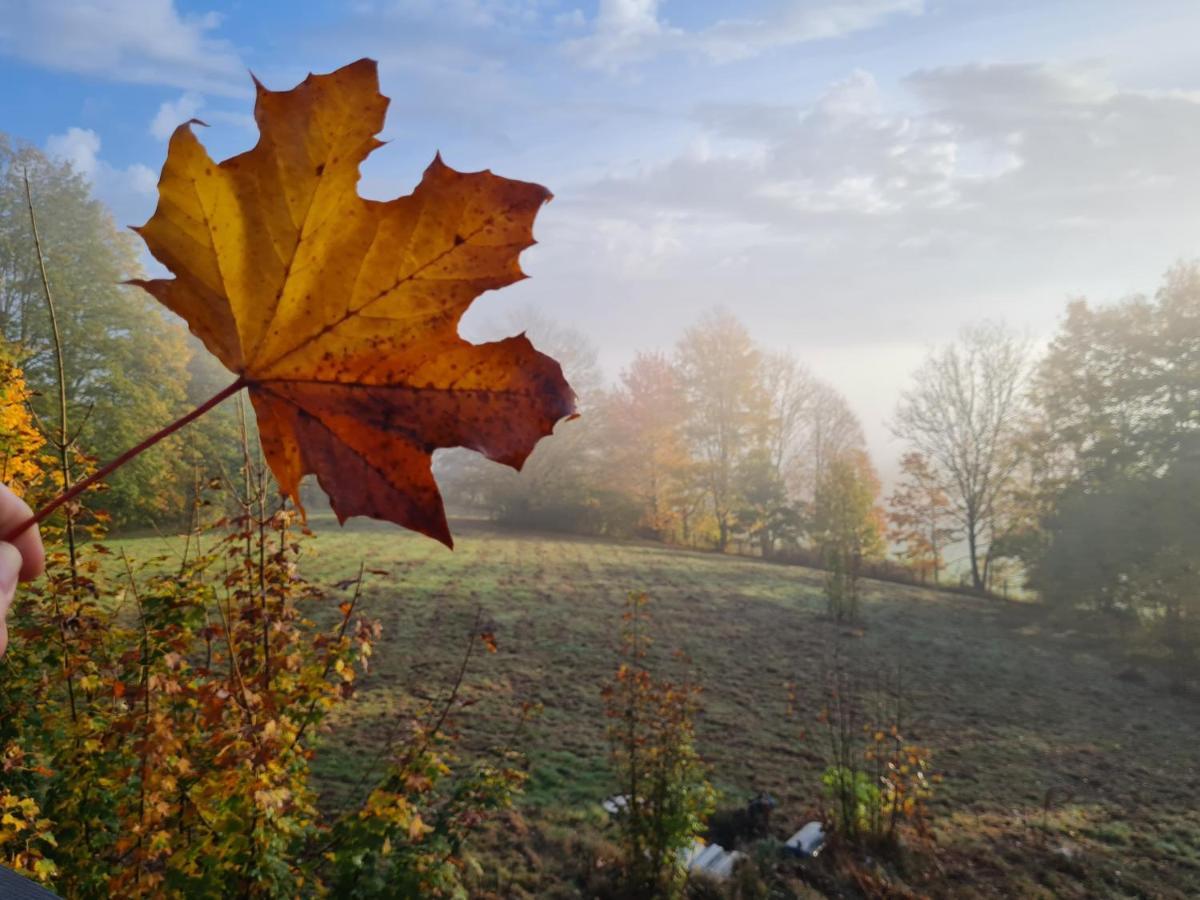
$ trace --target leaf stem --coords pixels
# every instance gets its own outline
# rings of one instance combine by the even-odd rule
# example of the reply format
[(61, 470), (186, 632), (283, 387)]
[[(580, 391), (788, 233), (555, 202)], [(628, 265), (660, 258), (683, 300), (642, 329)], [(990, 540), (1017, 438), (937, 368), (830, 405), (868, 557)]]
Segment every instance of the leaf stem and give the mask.
[(114, 471), (205, 413), (242, 389), (247, 383), (244, 377), (240, 378), (188, 413), (123, 453), (86, 478), (79, 481), (39, 509), (31, 516), (3, 535), (0, 541), (10, 542), (28, 529), (43, 521), (60, 507), (69, 502), (96, 483), (104, 479)]

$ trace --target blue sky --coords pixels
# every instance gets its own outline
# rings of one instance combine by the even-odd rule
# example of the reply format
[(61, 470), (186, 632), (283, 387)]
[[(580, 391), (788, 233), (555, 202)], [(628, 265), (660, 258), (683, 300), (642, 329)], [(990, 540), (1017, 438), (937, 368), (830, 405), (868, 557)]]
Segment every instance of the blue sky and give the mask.
[(591, 335), (613, 375), (636, 350), (668, 346), (703, 310), (723, 304), (775, 349), (790, 349), (850, 397), (883, 467), (896, 452), (883, 425), (906, 375), (929, 346), (979, 318), (999, 318), (1041, 340), (1053, 327), (1068, 297), (1103, 300), (1153, 288), (1172, 261), (1200, 256), (1200, 6), (1193, 2), (922, 0), (599, 0), (413, 0), (288, 3), (161, 0), (0, 0), (0, 129), (74, 162), (124, 224), (148, 218), (169, 129), (193, 115), (210, 123), (202, 138), (219, 159), (254, 143), (249, 70), (275, 89), (366, 55), (379, 60), (384, 93), (393, 98), (383, 148), (364, 166), (363, 194), (384, 198), (409, 191), (436, 150), (457, 169), (485, 169), (546, 184), (557, 196), (538, 222), (539, 245), (525, 255), (531, 280), (480, 300), (465, 327), (531, 307)]

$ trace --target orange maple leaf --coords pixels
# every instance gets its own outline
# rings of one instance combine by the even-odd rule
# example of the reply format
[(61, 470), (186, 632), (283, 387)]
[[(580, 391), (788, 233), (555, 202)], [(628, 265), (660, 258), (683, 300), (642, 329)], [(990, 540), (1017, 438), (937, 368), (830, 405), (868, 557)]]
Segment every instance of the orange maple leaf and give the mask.
[(379, 93), (376, 63), (363, 59), (328, 75), (310, 76), (291, 91), (271, 92), (257, 82), (256, 118), (261, 138), (252, 150), (216, 165), (186, 123), (174, 133), (159, 184), (159, 207), (138, 233), (175, 278), (135, 281), (178, 315), (250, 391), (267, 460), (283, 492), (297, 502), (299, 481), (314, 472), (340, 521), (357, 514), (386, 519), (453, 545), (430, 463), (433, 449), (463, 445), (519, 469), (537, 441), (574, 412), (574, 396), (557, 362), (535, 350), (524, 335), (475, 346), (458, 336), (457, 324), (477, 295), (524, 278), (517, 257), (533, 243), (532, 220), (551, 194), (539, 185), (497, 177), (490, 172), (459, 173), (436, 157), (413, 194), (386, 202), (365, 200), (356, 191), (360, 163), (377, 147), (388, 100)]

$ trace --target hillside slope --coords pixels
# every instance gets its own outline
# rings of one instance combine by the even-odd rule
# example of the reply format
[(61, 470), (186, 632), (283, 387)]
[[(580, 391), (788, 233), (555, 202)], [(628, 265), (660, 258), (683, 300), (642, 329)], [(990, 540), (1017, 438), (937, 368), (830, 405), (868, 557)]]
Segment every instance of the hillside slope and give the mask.
[[(356, 575), (360, 559), (390, 576), (369, 576), (364, 609), (384, 624), (384, 639), (354, 712), (331, 737), (341, 752), (321, 772), (331, 805), (354, 800), (362, 775), (377, 765), (376, 747), (394, 730), (400, 688), (438, 695), (448, 690), (476, 615), (496, 634), (499, 651), (473, 659), (469, 690), (482, 701), (458, 724), (474, 749), (510, 739), (521, 703), (541, 704), (543, 712), (519, 738), (533, 766), (521, 841), (542, 846), (557, 823), (601, 822), (595, 803), (610, 792), (600, 686), (613, 674), (622, 601), (629, 590), (651, 594), (658, 650), (665, 666), (673, 649), (683, 649), (706, 692), (698, 744), (730, 806), (763, 789), (780, 800), (773, 827), (783, 838), (816, 811), (823, 746), (815, 729), (821, 686), (836, 652), (857, 669), (870, 671), (901, 663), (912, 714), (907, 737), (932, 749), (935, 768), (946, 776), (933, 806), (943, 871), (926, 889), (943, 896), (1194, 896), (1200, 894), (1200, 811), (1196, 810), (1200, 708), (1193, 698), (1168, 696), (1158, 686), (1118, 679), (1119, 663), (1090, 651), (1074, 632), (1049, 629), (1034, 608), (882, 583), (868, 583), (861, 630), (838, 627), (825, 618), (820, 572), (646, 545), (518, 534), (458, 522), (454, 553), (432, 542), (369, 523), (321, 529), (303, 571), (329, 585)], [(525, 846), (516, 854), (511, 829), (496, 842), (507, 895), (571, 896), (550, 862)], [(790, 683), (798, 685), (801, 709), (789, 715)]]

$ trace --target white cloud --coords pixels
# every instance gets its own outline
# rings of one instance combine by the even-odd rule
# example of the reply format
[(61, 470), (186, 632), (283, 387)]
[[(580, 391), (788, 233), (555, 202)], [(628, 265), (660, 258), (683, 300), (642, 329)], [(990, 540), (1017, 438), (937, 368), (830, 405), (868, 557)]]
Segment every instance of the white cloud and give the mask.
[(568, 53), (584, 66), (615, 72), (630, 63), (646, 59), (678, 44), (684, 36), (683, 31), (670, 27), (658, 18), (658, 0), (601, 0), (589, 35), (568, 41), (565, 46)]
[(94, 180), (99, 164), (100, 139), (94, 130), (71, 127), (65, 133), (51, 136), (46, 140), (46, 154), (57, 160), (69, 163), (76, 172), (90, 181)]
[[(674, 324), (713, 304), (732, 303), (754, 332), (799, 349), (921, 344), (951, 336), (964, 324), (984, 315), (1005, 317), (1039, 335), (1053, 327), (1069, 295), (1108, 299), (1134, 289), (1151, 290), (1174, 259), (1200, 254), (1200, 172), (1193, 149), (1200, 145), (1200, 100), (1185, 92), (1130, 90), (1094, 67), (1029, 64), (954, 67), (920, 71), (885, 91), (867, 72), (856, 71), (804, 105), (745, 103), (704, 106), (693, 113), (696, 131), (658, 162), (613, 162), (608, 176), (571, 191), (558, 219), (572, 224), (544, 237), (544, 265), (562, 281), (594, 280), (595, 301), (606, 313), (592, 327), (618, 345), (633, 317), (657, 316), (644, 330), (647, 344), (669, 340)], [(864, 374), (863, 381), (886, 393), (891, 389)], [(670, 242), (654, 242), (665, 226)], [(586, 280), (576, 275), (586, 257)]]
[(596, 30), (615, 35), (623, 35), (629, 38), (662, 33), (663, 27), (658, 18), (659, 0), (601, 0), (598, 9), (596, 21)]
[(545, 3), (541, 0), (392, 0), (392, 2), (363, 2), (354, 4), (351, 10), (356, 16), (368, 18), (434, 22), (444, 26), (473, 28), (516, 27), (534, 24), (539, 20)]
[(615, 178), (604, 187), (618, 196), (724, 218), (735, 211), (741, 220), (761, 222), (785, 230), (810, 225), (813, 217), (875, 215), (919, 208), (940, 208), (960, 203), (962, 183), (983, 172), (982, 163), (964, 166), (961, 143), (946, 124), (934, 117), (915, 117), (888, 109), (878, 85), (869, 73), (856, 70), (805, 108), (742, 104), (704, 107), (696, 114), (709, 137), (706, 153), (686, 152), (669, 161)]
[(45, 147), (47, 155), (54, 159), (67, 163), (81, 176), (91, 183), (95, 195), (110, 207), (118, 221), (124, 223), (144, 220), (152, 209), (156, 192), (157, 177), (153, 171), (143, 164), (135, 163), (123, 168), (114, 167), (101, 157), (101, 139), (95, 131), (72, 126), (65, 133), (49, 136)]
[(125, 176), (128, 184), (132, 191), (141, 197), (154, 197), (157, 192), (158, 176), (148, 167), (140, 163), (130, 164), (125, 171)]
[(662, 216), (646, 222), (632, 222), (628, 219), (614, 218), (600, 219), (595, 222), (594, 234), (604, 254), (620, 261), (619, 277), (636, 280), (642, 278), (660, 276), (682, 257), (683, 244), (679, 236), (679, 222), (672, 217)]
[(118, 81), (162, 85), (232, 96), (248, 96), (247, 73), (232, 45), (212, 35), (221, 22), (216, 13), (185, 15), (176, 10), (173, 0), (87, 0), (83, 2), (61, 2), (57, 0), (0, 0), (0, 52), (40, 66)]
[(1094, 69), (1036, 65), (951, 67), (914, 73), (903, 81), (920, 103), (916, 111), (884, 96), (870, 74), (856, 71), (805, 108), (744, 104), (702, 107), (696, 114), (711, 147), (704, 157), (685, 151), (672, 160), (620, 174), (596, 189), (621, 201), (766, 223), (778, 229), (803, 230), (817, 225), (853, 228), (854, 216), (889, 213), (902, 230), (937, 227), (961, 229), (964, 235), (1017, 235), (1061, 221), (1074, 229), (1107, 217), (1184, 215), (1180, 195), (1200, 199), (1200, 167), (1194, 166), (1193, 149), (1200, 141), (1200, 102), (1185, 93), (1120, 90)]
[(174, 101), (163, 101), (150, 125), (150, 133), (159, 140), (166, 140), (176, 129), (180, 125), (194, 118), (204, 105), (204, 99), (199, 95), (193, 92), (187, 92)]
[(898, 15), (918, 15), (924, 11), (924, 0), (777, 0), (755, 15), (718, 21), (712, 25), (690, 31), (670, 25), (660, 14), (660, 0), (601, 0), (589, 35), (566, 42), (565, 51), (583, 66), (615, 72), (627, 66), (665, 53), (678, 52), (697, 54), (717, 63), (753, 57), (772, 49), (839, 37), (873, 28)]
[(833, 39), (872, 28), (897, 15), (920, 15), (924, 10), (924, 0), (852, 0), (845, 2), (813, 2), (809, 0), (794, 1), (779, 4), (769, 15), (758, 18), (721, 21), (695, 35), (695, 43), (711, 59), (722, 62), (751, 57), (770, 49), (821, 40)]

